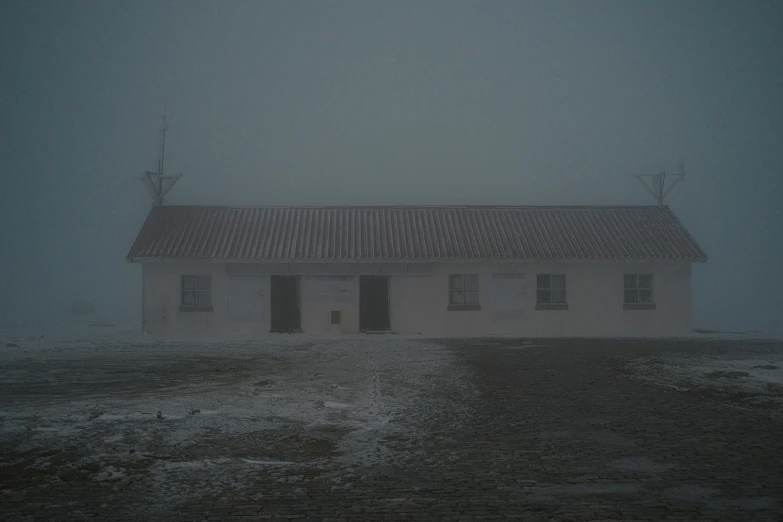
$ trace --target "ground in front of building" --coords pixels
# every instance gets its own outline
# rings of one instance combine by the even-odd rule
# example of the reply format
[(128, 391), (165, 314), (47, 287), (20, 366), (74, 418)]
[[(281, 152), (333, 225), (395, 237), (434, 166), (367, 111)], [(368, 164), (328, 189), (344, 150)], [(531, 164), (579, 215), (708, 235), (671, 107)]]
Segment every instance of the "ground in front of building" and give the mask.
[(203, 342), (126, 341), (58, 342), (36, 348), (36, 337), (3, 348), (0, 357), (0, 516), (7, 521), (32, 516), (60, 520), (243, 520), (247, 519), (378, 520), (404, 519), (643, 520), (779, 520), (783, 510), (783, 418), (783, 346), (780, 342), (466, 339), (432, 339), (392, 336), (353, 336), (329, 338), (278, 335), (261, 339)]

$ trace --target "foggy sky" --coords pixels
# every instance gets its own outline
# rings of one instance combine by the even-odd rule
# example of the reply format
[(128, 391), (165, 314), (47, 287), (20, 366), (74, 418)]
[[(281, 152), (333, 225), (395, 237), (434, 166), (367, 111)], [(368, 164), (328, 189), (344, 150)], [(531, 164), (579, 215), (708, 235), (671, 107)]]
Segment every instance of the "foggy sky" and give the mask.
[(77, 296), (96, 302), (103, 313), (140, 312), (140, 268), (123, 260), (150, 206), (138, 174), (156, 166), (156, 129), (165, 103), (168, 107), (167, 171), (186, 173), (169, 197), (171, 203), (268, 205), (314, 204), (653, 204), (631, 173), (675, 172), (677, 157), (684, 157), (688, 176), (666, 200), (711, 258), (707, 265), (694, 265), (694, 327), (780, 331), (783, 249), (783, 2), (656, 1), (326, 2), (205, 2), (5, 1), (0, 5), (0, 220), (0, 321), (30, 321), (58, 314)]

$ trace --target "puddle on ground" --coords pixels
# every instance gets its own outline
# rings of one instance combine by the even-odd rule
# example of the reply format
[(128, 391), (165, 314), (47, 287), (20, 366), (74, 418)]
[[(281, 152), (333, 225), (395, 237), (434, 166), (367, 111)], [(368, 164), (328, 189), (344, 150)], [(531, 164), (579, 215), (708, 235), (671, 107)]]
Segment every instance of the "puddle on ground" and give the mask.
[(539, 432), (539, 437), (544, 440), (552, 439), (569, 438), (576, 436), (573, 431), (563, 430), (550, 430), (548, 431), (543, 431)]
[(719, 370), (704, 374), (705, 377), (709, 379), (717, 379), (721, 378), (730, 379), (736, 379), (750, 376), (748, 372), (740, 371), (733, 371)]
[(719, 492), (718, 490), (714, 488), (691, 485), (685, 485), (675, 488), (671, 488), (664, 491), (665, 496), (672, 499), (691, 502), (707, 502)]
[(633, 440), (626, 438), (614, 431), (608, 430), (590, 430), (583, 433), (587, 438), (595, 442), (612, 446), (625, 447), (633, 447), (637, 445)]
[(613, 467), (620, 469), (645, 473), (661, 473), (673, 469), (675, 466), (664, 463), (657, 463), (643, 457), (634, 457), (619, 460), (612, 463)]
[(574, 484), (563, 484), (547, 486), (540, 486), (529, 488), (528, 492), (533, 495), (539, 497), (550, 497), (574, 495), (624, 494), (636, 494), (640, 489), (640, 485), (636, 483), (576, 483)]
[(720, 490), (714, 488), (691, 485), (685, 485), (677, 488), (672, 488), (664, 491), (664, 496), (674, 500), (678, 500), (688, 502), (700, 502), (705, 504), (710, 509), (720, 510), (730, 508), (745, 510), (763, 510), (776, 509), (779, 504), (779, 500), (768, 497), (746, 498), (729, 499), (716, 497)]
[(720, 502), (723, 506), (732, 507), (745, 510), (764, 510), (777, 508), (779, 503), (776, 499), (770, 498), (761, 498), (745, 498), (726, 500)]
[(637, 444), (634, 441), (625, 437), (614, 431), (609, 430), (585, 429), (580, 431), (560, 430), (547, 430), (539, 432), (539, 436), (542, 440), (559, 439), (588, 440), (592, 443), (597, 443), (610, 446), (631, 448)]
[[(540, 344), (529, 344), (525, 345), (521, 345), (503, 346), (499, 349), (506, 350), (517, 350), (540, 349), (549, 349), (554, 348), (550, 345)], [(533, 352), (536, 353), (541, 353), (539, 352)]]

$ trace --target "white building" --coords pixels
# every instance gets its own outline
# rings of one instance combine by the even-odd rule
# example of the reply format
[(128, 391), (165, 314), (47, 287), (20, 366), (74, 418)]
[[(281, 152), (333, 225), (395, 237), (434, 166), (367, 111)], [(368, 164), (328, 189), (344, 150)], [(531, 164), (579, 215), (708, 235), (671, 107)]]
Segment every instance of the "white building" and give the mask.
[(194, 206), (153, 206), (126, 259), (142, 265), (143, 330), (152, 334), (255, 333), (274, 331), (343, 332), (390, 330), (398, 333), (623, 336), (676, 335), (691, 332), (691, 264), (706, 261), (706, 255), (668, 207), (647, 206), (637, 207), (283, 207), (237, 208)]

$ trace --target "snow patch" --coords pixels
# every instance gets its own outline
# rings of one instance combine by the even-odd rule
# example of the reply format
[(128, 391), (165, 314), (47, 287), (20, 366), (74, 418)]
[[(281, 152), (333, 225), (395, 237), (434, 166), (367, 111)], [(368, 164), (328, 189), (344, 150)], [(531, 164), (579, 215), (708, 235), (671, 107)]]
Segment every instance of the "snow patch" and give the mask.
[(343, 409), (352, 408), (352, 406), (353, 405), (344, 403), (327, 401), (323, 403), (326, 408)]
[(639, 358), (628, 365), (628, 369), (637, 377), (680, 391), (710, 391), (738, 397), (740, 401), (750, 404), (758, 404), (762, 403), (775, 405), (776, 410), (783, 411), (783, 351), (772, 349), (763, 353), (744, 347), (739, 347), (729, 354), (707, 355), (669, 354)]
[(94, 478), (97, 481), (109, 481), (122, 480), (127, 478), (126, 469), (119, 469), (112, 466), (108, 466), (95, 475)]
[(250, 459), (244, 458), (246, 459), (242, 459), (244, 463), (255, 465), (273, 466), (288, 465), (293, 465), (293, 462), (284, 461), (266, 460), (258, 460)]
[(169, 462), (165, 462), (158, 466), (158, 469), (168, 472), (173, 472), (185, 470), (202, 469), (227, 463), (231, 459), (225, 458), (217, 458), (213, 459), (209, 459), (190, 461)]
[[(451, 351), (437, 343), (410, 336), (247, 336), (210, 341), (200, 338), (185, 342), (118, 335), (112, 338), (113, 327), (99, 328), (101, 335), (78, 340), (48, 334), (34, 347), (0, 351), (0, 381), (13, 382), (2, 387), (14, 400), (2, 401), (0, 442), (15, 440), (15, 452), (34, 451), (56, 447), (73, 453), (68, 469), (100, 466), (95, 481), (120, 481), (124, 474), (134, 481), (152, 481), (155, 493), (149, 505), (165, 501), (169, 506), (192, 497), (195, 491), (221, 491), (246, 484), (247, 474), (301, 464), (321, 466), (328, 462), (357, 469), (404, 462), (415, 449), (396, 449), (385, 440), (396, 437), (416, 439), (415, 422), (405, 423), (405, 418), (433, 415), (427, 398), (434, 388), (466, 394), (476, 393)], [(461, 412), (457, 404), (452, 421), (459, 424)]]

